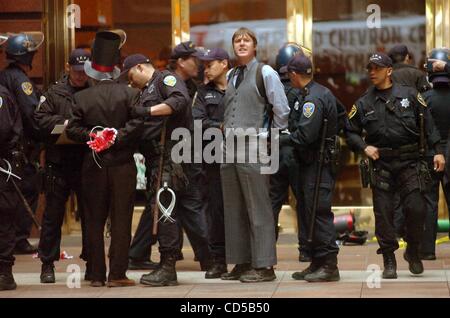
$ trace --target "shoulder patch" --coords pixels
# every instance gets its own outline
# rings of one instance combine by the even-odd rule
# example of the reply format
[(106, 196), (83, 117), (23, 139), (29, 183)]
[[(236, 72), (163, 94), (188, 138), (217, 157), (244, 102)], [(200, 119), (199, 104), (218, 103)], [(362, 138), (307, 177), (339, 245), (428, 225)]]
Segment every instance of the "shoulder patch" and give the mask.
[(3, 105), (3, 100), (1, 96), (0, 97), (0, 109)]
[(348, 113), (348, 118), (351, 119), (354, 117), (357, 112), (357, 108), (356, 105), (353, 105), (351, 110), (349, 114)]
[(33, 92), (33, 87), (31, 83), (29, 82), (23, 82), (21, 85), (23, 92), (27, 95), (31, 95)]
[(420, 93), (418, 93), (417, 98), (417, 99), (422, 106), (427, 107), (427, 105), (425, 101)]
[(310, 118), (314, 113), (315, 109), (315, 104), (311, 103), (312, 102), (308, 102), (303, 105), (303, 114), (306, 118)]
[(176, 76), (170, 75), (168, 76), (166, 76), (163, 81), (165, 85), (169, 86), (170, 87), (174, 87), (177, 82), (177, 81), (175, 77)]

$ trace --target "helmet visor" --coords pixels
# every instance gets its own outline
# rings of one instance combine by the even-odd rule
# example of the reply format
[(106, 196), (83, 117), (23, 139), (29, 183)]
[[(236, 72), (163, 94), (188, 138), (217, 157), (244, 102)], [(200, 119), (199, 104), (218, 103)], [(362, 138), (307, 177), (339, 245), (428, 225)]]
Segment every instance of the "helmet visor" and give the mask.
[(44, 41), (44, 36), (43, 32), (37, 31), (29, 31), (25, 32), (21, 32), (18, 34), (8, 33), (9, 36), (21, 35), (21, 34), (25, 36), (25, 39), (23, 43), (23, 47), (29, 52), (33, 52), (39, 49), (39, 48), (42, 44)]

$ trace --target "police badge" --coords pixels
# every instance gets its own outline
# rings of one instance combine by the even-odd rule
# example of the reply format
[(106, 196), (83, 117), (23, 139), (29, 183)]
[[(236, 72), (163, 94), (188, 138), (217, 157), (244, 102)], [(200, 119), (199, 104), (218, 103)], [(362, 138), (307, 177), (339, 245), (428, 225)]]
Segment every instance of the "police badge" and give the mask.
[(401, 105), (403, 108), (408, 108), (410, 105), (410, 103), (408, 99), (407, 98), (404, 98), (403, 100), (402, 98)]

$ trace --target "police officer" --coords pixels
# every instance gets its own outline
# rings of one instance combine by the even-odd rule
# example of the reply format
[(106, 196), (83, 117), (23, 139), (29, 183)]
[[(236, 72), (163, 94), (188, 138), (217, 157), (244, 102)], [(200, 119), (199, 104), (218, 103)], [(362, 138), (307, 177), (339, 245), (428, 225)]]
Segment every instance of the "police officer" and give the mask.
[[(194, 163), (194, 157), (191, 163), (183, 163), (183, 168), (189, 180), (189, 191), (182, 192), (179, 197), (178, 214), (181, 226), (184, 229), (194, 251), (195, 258), (200, 262), (201, 271), (207, 271), (212, 262), (212, 257), (208, 242), (208, 228), (206, 218), (206, 199), (204, 183), (205, 183), (205, 173), (202, 168), (202, 163)], [(198, 77), (199, 71), (198, 58), (199, 52), (191, 41), (187, 41), (175, 46), (171, 53), (171, 57), (169, 61), (169, 69), (183, 80), (189, 93), (191, 100), (190, 105), (194, 104), (197, 94), (197, 87), (193, 79)], [(192, 114), (190, 114), (190, 128), (192, 133), (194, 128)], [(180, 250), (182, 246), (182, 240), (180, 240)]]
[[(19, 146), (21, 136), (23, 132), (20, 112), (12, 97), (4, 86), (0, 85), (0, 290), (12, 290), (17, 288), (12, 273), (12, 267), (14, 263), (13, 251), (15, 246), (15, 229), (14, 224), (17, 212), (17, 207), (22, 205), (10, 179), (15, 177), (7, 174), (8, 170), (17, 175), (20, 172), (15, 169), (9, 170), (8, 168), (15, 168), (13, 157), (13, 153)], [(0, 38), (0, 44), (6, 40), (6, 38)], [(15, 183), (19, 183), (19, 179), (15, 179)], [(11, 166), (8, 167), (8, 161)]]
[[(88, 76), (94, 80), (96, 84), (75, 94), (72, 120), (68, 124), (66, 131), (69, 138), (77, 142), (84, 143), (88, 142), (93, 151), (84, 153), (82, 168), (82, 199), (87, 228), (89, 272), (92, 287), (100, 287), (105, 285), (106, 273), (104, 246), (104, 229), (106, 220), (110, 215), (111, 223), (111, 245), (109, 251), (110, 264), (107, 287), (117, 287), (132, 286), (136, 283), (126, 276), (128, 264), (128, 252), (131, 240), (131, 228), (136, 186), (136, 166), (133, 155), (137, 147), (138, 140), (143, 130), (143, 119), (133, 119), (132, 114), (133, 107), (139, 101), (136, 90), (115, 81), (120, 74), (119, 68), (115, 67), (121, 41), (119, 35), (113, 32), (103, 31), (96, 34), (92, 55), (92, 61), (85, 61), (84, 69)], [(95, 132), (97, 126), (101, 130)]]
[[(204, 64), (204, 74), (209, 83), (199, 87), (197, 96), (192, 111), (194, 120), (201, 120), (203, 132), (211, 128), (220, 129), (223, 123), (224, 117), (224, 110), (223, 99), (227, 85), (227, 80), (226, 75), (229, 69), (229, 55), (223, 48), (215, 48), (210, 50), (206, 50), (199, 58)], [(203, 160), (203, 165), (206, 175), (206, 180), (205, 187), (207, 200), (206, 204), (209, 238), (209, 244), (213, 258), (213, 263), (205, 275), (205, 279), (219, 278), (222, 274), (227, 272), (227, 268), (225, 258), (225, 242), (224, 221), (223, 198), (220, 174), (220, 162), (207, 163)]]
[[(85, 151), (85, 145), (59, 145), (55, 143), (60, 135), (51, 135), (56, 125), (63, 125), (68, 123), (72, 115), (73, 95), (78, 92), (88, 87), (88, 77), (84, 70), (84, 64), (90, 57), (90, 53), (82, 49), (72, 50), (66, 69), (67, 73), (41, 96), (39, 105), (35, 113), (35, 119), (39, 126), (42, 137), (45, 141), (45, 181), (46, 207), (43, 217), (42, 227), (39, 244), (39, 256), (42, 262), (41, 283), (55, 283), (54, 262), (60, 259), (61, 228), (65, 212), (65, 205), (71, 191), (76, 192), (79, 212), (83, 211), (81, 204), (81, 168), (83, 155)], [(80, 213), (81, 218), (83, 245), (82, 258), (87, 261), (85, 224), (84, 216)]]
[[(435, 171), (443, 171), (445, 162), (439, 142), (440, 138), (426, 104), (421, 95), (415, 89), (393, 83), (391, 79), (392, 71), (392, 60), (382, 52), (371, 55), (367, 66), (370, 79), (373, 85), (356, 103), (349, 114), (350, 121), (347, 132), (347, 144), (356, 151), (364, 151), (370, 161), (369, 167), (370, 181), (373, 195), (375, 219), (375, 231), (380, 247), (377, 253), (383, 255), (384, 267), (383, 278), (393, 279), (397, 278), (395, 256), (394, 252), (399, 247), (393, 226), (393, 199), (394, 193), (399, 192), (402, 206), (406, 221), (406, 237), (407, 247), (403, 258), (408, 261), (410, 273), (420, 274), (424, 271), (419, 255), (419, 245), (422, 238), (424, 221), (426, 208), (423, 194), (427, 189), (430, 179), (428, 167), (422, 163), (421, 158), (424, 154), (424, 148), (428, 145), (435, 150), (436, 154), (433, 159)], [(367, 134), (365, 138), (360, 137), (364, 129)]]
[[(426, 92), (423, 95), (439, 132), (441, 138), (440, 143), (446, 156), (445, 161), (449, 162), (448, 156), (447, 141), (449, 136), (450, 124), (450, 74), (445, 72), (435, 72), (430, 62), (427, 69), (430, 80), (434, 88)], [(450, 202), (449, 173), (447, 169), (444, 173), (433, 173), (433, 178), (430, 190), (425, 196), (427, 205), (427, 211), (425, 221), (425, 226), (420, 249), (420, 255), (422, 260), (436, 260), (435, 249), (435, 244), (437, 233), (438, 205), (439, 199), (439, 185), (441, 182), (443, 189), (445, 198), (448, 206)], [(449, 49), (433, 49), (428, 59), (434, 59), (446, 62), (448, 63), (450, 54)], [(427, 160), (431, 166), (434, 153), (431, 149), (427, 154)]]
[[(430, 86), (425, 73), (420, 70), (412, 64), (412, 58), (406, 45), (398, 44), (391, 49), (388, 54), (393, 62), (393, 66), (392, 81), (399, 84), (411, 87), (422, 93), (430, 89)], [(394, 223), (397, 235), (400, 238), (404, 237), (405, 233), (405, 220), (400, 201), (400, 196), (397, 192), (394, 198), (395, 202)]]
[[(5, 69), (0, 72), (0, 84), (7, 88), (11, 93), (20, 110), (24, 129), (24, 137), (22, 143), (22, 151), (25, 155), (27, 163), (24, 169), (23, 179), (21, 183), (21, 188), (25, 197), (29, 203), (33, 211), (37, 209), (38, 190), (37, 169), (36, 169), (39, 153), (39, 130), (33, 116), (33, 114), (39, 103), (39, 93), (27, 74), (32, 68), (33, 57), (45, 38), (41, 32), (30, 32), (10, 36), (6, 44), (6, 55), (7, 59), (10, 63)], [(38, 250), (27, 241), (31, 230), (32, 221), (25, 208), (21, 205), (17, 214), (16, 225), (16, 243), (15, 254), (30, 254), (34, 253)]]
[(412, 59), (407, 46), (402, 44), (398, 44), (391, 49), (388, 54), (393, 62), (393, 66), (392, 81), (399, 84), (415, 88), (418, 92), (422, 93), (430, 89), (430, 86), (425, 73), (413, 65), (411, 63)]
[[(326, 88), (313, 80), (313, 67), (309, 58), (303, 55), (295, 55), (287, 65), (288, 74), (293, 86), (303, 90), (303, 94), (299, 96), (294, 105), (292, 118), (295, 122), (295, 129), (290, 130), (290, 135), (281, 135), (281, 145), (288, 144), (294, 145), (301, 169), (299, 169), (297, 194), (299, 199), (298, 210), (298, 215), (303, 215), (309, 228), (314, 221), (314, 233), (310, 247), (312, 259), (311, 265), (301, 272), (296, 272), (291, 276), (297, 280), (304, 280), (311, 282), (338, 281), (340, 277), (337, 265), (337, 256), (339, 249), (335, 241), (336, 236), (333, 222), (334, 218), (331, 208), (332, 198), (335, 181), (333, 170), (333, 164), (332, 153), (338, 130), (338, 122), (336, 100), (332, 93)], [(314, 196), (314, 191), (318, 169), (322, 169), (315, 220), (312, 219)], [(325, 135), (326, 141), (324, 150), (325, 160), (322, 164), (318, 161), (324, 126), (326, 118), (327, 123)]]
[[(152, 243), (151, 236), (153, 225), (153, 209), (156, 202), (156, 194), (162, 184), (158, 185), (159, 164), (161, 156), (163, 156), (163, 179), (168, 180), (164, 175), (171, 175), (168, 184), (175, 192), (176, 198), (176, 205), (171, 215), (173, 221), (159, 221), (157, 237), (159, 244), (159, 250), (161, 255), (159, 267), (150, 273), (142, 276), (140, 282), (145, 285), (154, 286), (164, 286), (177, 285), (176, 260), (179, 249), (180, 234), (178, 224), (176, 223), (178, 211), (178, 194), (186, 185), (181, 167), (173, 163), (170, 156), (172, 147), (171, 134), (173, 130), (179, 127), (187, 128), (190, 122), (191, 110), (189, 106), (189, 97), (185, 86), (177, 76), (168, 71), (159, 71), (155, 69), (148, 58), (140, 54), (135, 54), (126, 58), (124, 62), (124, 70), (122, 74), (127, 75), (132, 86), (141, 89), (140, 102), (135, 111), (137, 115), (152, 116), (146, 120), (140, 144), (140, 151), (146, 159), (146, 169), (149, 197), (133, 241), (142, 240), (148, 243), (147, 251)], [(163, 205), (168, 208), (169, 198), (163, 198)], [(165, 136), (165, 144), (161, 145), (163, 133)], [(130, 252), (130, 258), (135, 255)], [(149, 256), (144, 255), (147, 261)]]
[[(290, 185), (295, 199), (298, 200), (297, 192), (298, 169), (299, 169), (298, 162), (295, 157), (293, 145), (285, 145), (280, 148), (279, 168), (277, 172), (270, 177), (270, 194), (275, 221), (277, 238), (279, 229), (278, 224), (279, 215), (282, 205), (287, 199)], [(296, 111), (292, 111), (299, 94), (301, 94), (301, 90), (292, 86), (287, 71), (287, 64), (292, 57), (298, 54), (303, 54), (301, 47), (294, 43), (289, 43), (280, 48), (276, 58), (276, 68), (280, 76), (288, 100), (288, 104), (291, 110), (290, 115)], [(302, 219), (303, 215), (297, 215), (299, 251), (299, 261), (308, 263), (311, 259), (306, 242), (307, 238), (305, 223), (305, 219)], [(290, 116), (288, 130), (295, 131), (295, 122)]]

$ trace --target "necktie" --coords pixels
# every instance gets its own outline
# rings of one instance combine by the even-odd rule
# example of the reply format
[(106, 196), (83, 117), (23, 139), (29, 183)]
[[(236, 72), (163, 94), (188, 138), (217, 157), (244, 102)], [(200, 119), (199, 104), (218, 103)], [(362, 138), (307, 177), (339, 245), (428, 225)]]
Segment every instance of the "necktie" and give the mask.
[(242, 81), (244, 77), (244, 71), (246, 66), (245, 65), (243, 66), (239, 66), (238, 69), (238, 73), (235, 84), (235, 88), (237, 89)]

